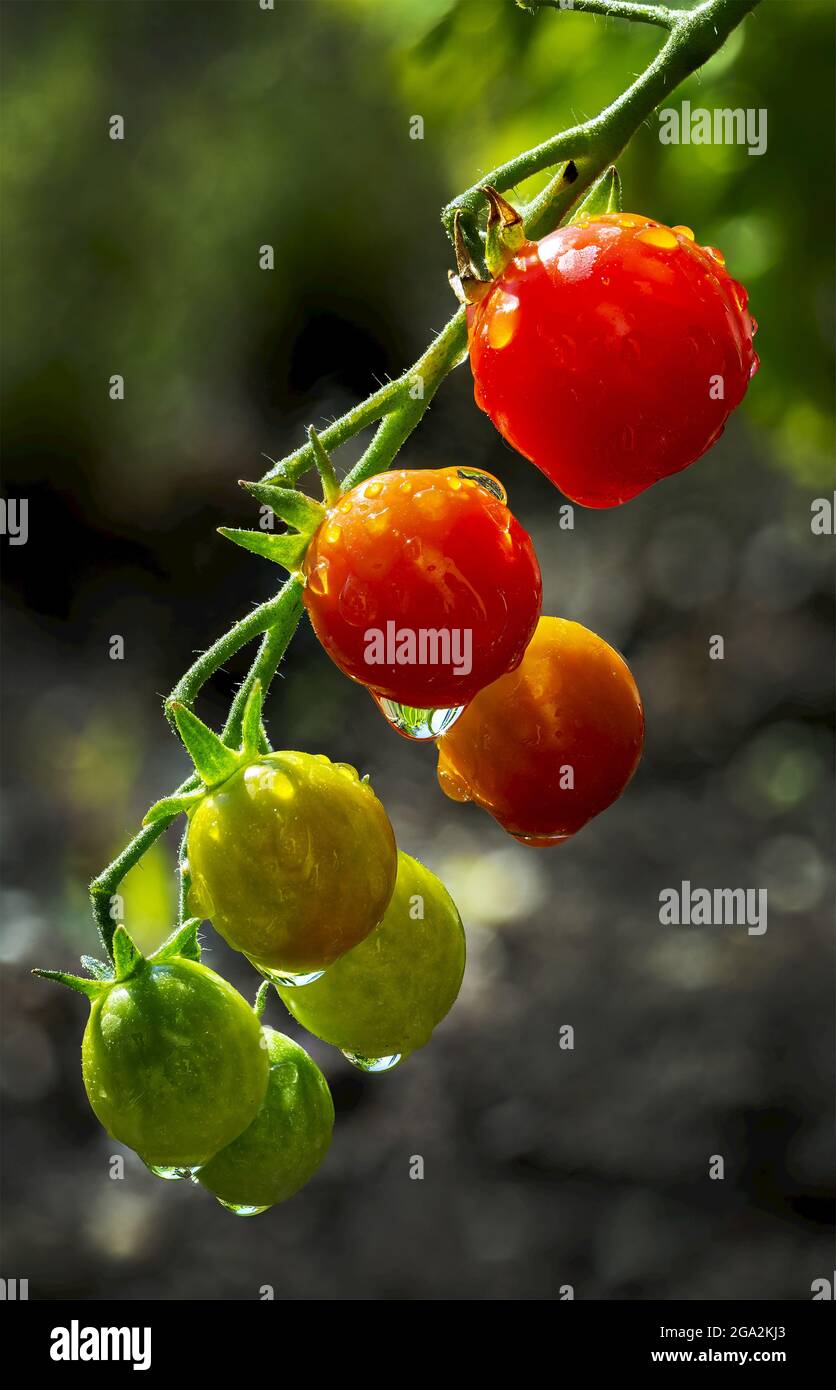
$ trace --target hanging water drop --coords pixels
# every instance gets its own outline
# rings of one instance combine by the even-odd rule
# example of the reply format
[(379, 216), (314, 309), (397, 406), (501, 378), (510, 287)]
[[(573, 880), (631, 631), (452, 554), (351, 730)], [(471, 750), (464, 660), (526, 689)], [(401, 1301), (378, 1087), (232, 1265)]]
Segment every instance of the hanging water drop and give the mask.
[(244, 1217), (253, 1216), (264, 1212), (270, 1209), (269, 1206), (256, 1206), (230, 1203), (216, 1197), (216, 1199), (221, 1206), (235, 1214)]
[(157, 1177), (167, 1181), (177, 1181), (192, 1178), (199, 1171), (199, 1167), (182, 1167), (163, 1165), (156, 1165), (146, 1162), (146, 1167)]
[(309, 972), (295, 973), (264, 964), (251, 957), (247, 956), (254, 968), (266, 979), (272, 983), (288, 987), (301, 987), (311, 983), (320, 978), (325, 973), (324, 969)]
[(374, 692), (370, 692), (385, 718), (397, 732), (408, 738), (415, 740), (433, 740), (444, 734), (456, 721), (463, 711), (464, 706), (445, 708), (421, 708), (404, 705), (379, 695)]
[(362, 1071), (372, 1073), (379, 1073), (393, 1069), (402, 1059), (402, 1053), (397, 1053), (375, 1058), (366, 1057), (343, 1050), (343, 1056), (353, 1065)]

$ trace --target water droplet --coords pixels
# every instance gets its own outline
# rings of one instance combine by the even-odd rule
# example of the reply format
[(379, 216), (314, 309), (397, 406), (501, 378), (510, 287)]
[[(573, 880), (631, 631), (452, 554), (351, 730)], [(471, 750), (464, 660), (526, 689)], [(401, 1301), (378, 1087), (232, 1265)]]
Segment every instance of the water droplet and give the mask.
[(479, 471), (459, 468), (456, 473), (459, 478), (472, 482), (480, 486), (504, 503), (507, 502), (507, 494), (501, 482), (495, 476)]
[(324, 538), (329, 545), (335, 545), (340, 542), (342, 534), (342, 530), (338, 523), (331, 523), (326, 526), (324, 530)]
[(364, 495), (365, 497), (373, 499), (379, 496), (383, 488), (383, 482), (376, 480), (367, 485)]
[(448, 505), (447, 498), (436, 487), (432, 486), (418, 491), (414, 496), (415, 506), (425, 515), (431, 519), (437, 520), (446, 512)]
[(757, 353), (755, 353), (752, 364), (749, 371), (749, 378), (751, 379), (755, 375), (759, 368), (760, 364), (760, 359)]
[(703, 248), (706, 253), (722, 266), (725, 266), (725, 256), (719, 249), (715, 247), (708, 246)]
[(264, 1212), (270, 1209), (269, 1206), (257, 1206), (229, 1203), (216, 1196), (216, 1199), (221, 1206), (235, 1214), (244, 1217), (253, 1216)]
[(265, 979), (285, 987), (302, 987), (320, 978), (326, 971), (320, 970), (304, 973), (295, 973), (276, 967), (268, 965), (255, 959), (251, 956), (247, 956), (253, 966)]
[(378, 536), (383, 534), (389, 530), (390, 526), (390, 511), (387, 507), (382, 509), (366, 518), (366, 528), (369, 533), (374, 536)]
[(152, 1174), (166, 1181), (175, 1181), (184, 1180), (193, 1177), (199, 1170), (199, 1166), (193, 1167), (181, 1167), (146, 1163), (146, 1166)]
[(337, 762), (333, 764), (334, 771), (352, 782), (359, 782), (359, 774), (355, 767), (346, 763)]
[(667, 250), (676, 249), (679, 244), (677, 238), (670, 229), (662, 227), (651, 227), (637, 234), (636, 240), (654, 247)]
[(346, 514), (352, 510), (353, 503), (348, 500), (344, 500), (339, 504), (338, 509), (341, 513)]
[(501, 350), (511, 342), (516, 333), (519, 323), (519, 301), (513, 294), (501, 293), (495, 297), (491, 310), (491, 316), (488, 323), (487, 340), (490, 347), (495, 350)]
[(751, 316), (751, 327), (752, 337), (756, 336), (758, 329), (758, 323), (754, 316)]
[(392, 1070), (401, 1060), (403, 1054), (397, 1053), (381, 1057), (366, 1057), (343, 1050), (343, 1055), (353, 1065), (364, 1072), (377, 1073)]
[(692, 242), (695, 242), (695, 235), (693, 230), (689, 227), (685, 225), (677, 225), (672, 228), (672, 231)]
[(384, 716), (396, 731), (408, 738), (418, 740), (427, 740), (434, 739), (445, 733), (455, 722), (463, 712), (464, 706), (445, 708), (423, 708), (407, 706), (378, 695), (372, 690), (371, 694)]
[(633, 452), (635, 448), (635, 432), (633, 427), (629, 424), (624, 426), (621, 432), (621, 446), (624, 452)]
[(328, 592), (328, 573), (330, 562), (327, 557), (319, 557), (312, 571), (307, 574), (306, 583), (312, 593), (318, 596), (325, 596)]
[(543, 837), (532, 836), (514, 835), (513, 838), (523, 845), (534, 847), (551, 847), (562, 843), (571, 838), (571, 835), (558, 835)]

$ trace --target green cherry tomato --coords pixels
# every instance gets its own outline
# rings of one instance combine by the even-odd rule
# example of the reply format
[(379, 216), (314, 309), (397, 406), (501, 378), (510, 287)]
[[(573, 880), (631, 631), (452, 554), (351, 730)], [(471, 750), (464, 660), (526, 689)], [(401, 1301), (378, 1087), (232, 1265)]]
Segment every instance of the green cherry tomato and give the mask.
[(334, 1121), (334, 1106), (324, 1075), (305, 1051), (291, 1039), (269, 1028), (263, 1029), (270, 1069), (266, 1095), (254, 1120), (243, 1133), (202, 1168), (197, 1179), (224, 1204), (241, 1214), (250, 1215), (289, 1198), (312, 1177), (330, 1146)]
[(203, 798), (191, 813), (188, 841), (192, 909), (208, 918), (230, 945), (248, 955), (258, 968), (289, 978), (321, 970), (363, 939), (380, 921), (392, 895), (396, 874), (396, 843), (386, 812), (369, 785), (349, 765), (335, 764), (321, 755), (285, 751), (268, 754), (246, 765)]
[(245, 1129), (257, 1112), (267, 1089), (268, 1066), (258, 1019), (243, 997), (219, 975), (196, 961), (176, 957), (161, 964), (143, 960), (130, 977), (107, 988), (93, 1002), (82, 1045), (83, 1080), (91, 1106), (100, 1122), (112, 1136), (135, 1150), (150, 1166), (193, 1167), (204, 1163)]
[(433, 1030), (450, 1009), (459, 992), (465, 964), (465, 936), (456, 907), (440, 880), (414, 859), (400, 851), (396, 888), (382, 922), (365, 940), (338, 960), (320, 979), (299, 988), (278, 988), (290, 1014), (314, 1035), (356, 1057), (374, 1059), (411, 1052), (427, 1043)]

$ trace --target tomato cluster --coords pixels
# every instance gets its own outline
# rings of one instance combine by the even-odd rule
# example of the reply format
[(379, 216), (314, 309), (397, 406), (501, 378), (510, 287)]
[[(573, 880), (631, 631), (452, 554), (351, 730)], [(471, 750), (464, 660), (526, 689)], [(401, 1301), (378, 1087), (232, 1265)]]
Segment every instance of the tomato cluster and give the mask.
[[(260, 1023), (267, 982), (254, 1007), (201, 961), (196, 929), (204, 918), (274, 986), (293, 1019), (366, 1071), (388, 1070), (425, 1044), (458, 997), (465, 965), (465, 937), (457, 909), (437, 877), (398, 848), (385, 808), (353, 767), (301, 751), (265, 752), (257, 681), (243, 710), (242, 749), (235, 754), (185, 706), (173, 706), (174, 719), (197, 769), (200, 788), (153, 807), (148, 816), (188, 813), (185, 872), (192, 918), (146, 961), (120, 925), (113, 938), (111, 966), (93, 962), (90, 979), (43, 971), (87, 995), (92, 1006), (82, 1045), (83, 1079), (92, 1108), (104, 1127), (163, 1177), (191, 1176), (231, 1210), (250, 1216), (290, 1197), (314, 1175), (330, 1144), (335, 1112), (325, 1077), (299, 1044)], [(645, 730), (641, 697), (627, 663), (603, 639), (574, 621), (541, 615), (541, 574), (531, 539), (509, 510), (501, 483), (473, 469), (395, 470), (340, 493), (327, 458), (325, 506), (284, 488), (251, 485), (300, 535), (272, 538), (229, 532), (238, 542), (300, 570), (306, 609), (323, 646), (346, 676), (366, 686), (397, 731), (438, 742), (438, 782), (453, 801), (474, 801), (519, 841), (538, 848), (564, 842), (620, 797), (640, 761)], [(719, 252), (698, 248), (691, 232), (628, 213), (580, 218), (538, 243), (518, 244), (467, 312), (476, 399), (505, 437), (575, 500), (591, 507), (615, 506), (693, 461), (717, 438), (757, 366), (745, 291), (726, 274)]]

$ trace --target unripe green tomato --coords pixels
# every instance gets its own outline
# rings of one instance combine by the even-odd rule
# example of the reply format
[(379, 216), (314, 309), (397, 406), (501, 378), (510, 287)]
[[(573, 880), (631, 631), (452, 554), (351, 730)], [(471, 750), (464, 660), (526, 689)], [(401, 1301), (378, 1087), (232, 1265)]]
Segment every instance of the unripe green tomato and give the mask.
[(441, 881), (416, 860), (399, 851), (397, 880), (393, 897), (380, 925), (361, 943), (338, 960), (321, 978), (302, 987), (277, 989), (291, 1014), (312, 1034), (350, 1054), (370, 1059), (411, 1052), (427, 1043), (436, 1025), (449, 1011), (459, 992), (465, 966), (465, 937), (457, 909)]
[(198, 1181), (224, 1203), (242, 1214), (253, 1214), (292, 1196), (312, 1177), (330, 1146), (334, 1121), (334, 1106), (325, 1077), (307, 1053), (291, 1039), (270, 1028), (263, 1029), (270, 1068), (266, 1095), (254, 1120), (236, 1140), (221, 1151), (198, 1173)]
[(247, 954), (256, 966), (291, 976), (322, 970), (364, 938), (380, 921), (392, 895), (396, 874), (396, 844), (386, 812), (369, 785), (349, 765), (335, 764), (322, 755), (283, 751), (268, 754), (247, 765), (205, 796), (191, 813), (188, 837), (188, 859), (192, 882), (190, 906), (208, 919), (232, 947)]
[(219, 975), (196, 961), (177, 958), (158, 964), (144, 960), (127, 980), (115, 983), (94, 1000), (82, 1043), (82, 1076), (89, 1100), (98, 1120), (113, 1137), (135, 1150), (148, 1164), (157, 1167), (192, 1167), (202, 1164), (244, 1130), (258, 1111), (267, 1087), (268, 1065), (257, 1016), (241, 995)]

